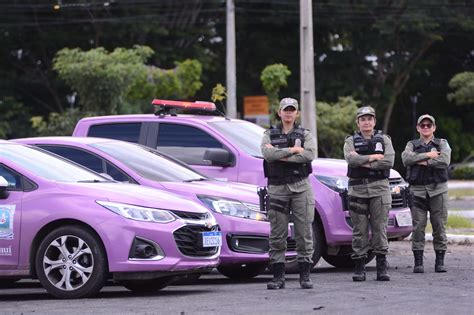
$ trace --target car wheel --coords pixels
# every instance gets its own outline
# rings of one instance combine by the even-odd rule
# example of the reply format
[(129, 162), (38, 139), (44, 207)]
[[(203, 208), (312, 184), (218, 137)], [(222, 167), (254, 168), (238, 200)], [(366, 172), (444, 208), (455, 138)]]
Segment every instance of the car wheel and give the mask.
[(225, 276), (232, 279), (248, 279), (253, 278), (260, 274), (264, 272), (267, 267), (268, 263), (249, 263), (247, 264), (239, 264), (220, 266), (217, 267), (217, 270)]
[[(322, 256), (323, 250), (326, 246), (321, 226), (315, 218), (313, 225), (313, 247), (314, 251), (312, 256), (313, 264), (312, 269), (318, 263)], [(285, 266), (285, 273), (291, 274), (292, 273), (299, 273), (299, 265), (296, 257), (286, 261)]]
[[(333, 255), (323, 254), (323, 258), (324, 258), (326, 262), (335, 267), (340, 268), (352, 268), (355, 266), (354, 261), (351, 257), (352, 250), (351, 246), (341, 246), (341, 248), (339, 251), (338, 255)], [(376, 255), (369, 251), (366, 263), (369, 263), (375, 256)]]
[(51, 294), (58, 298), (81, 298), (91, 296), (100, 291), (104, 284), (107, 278), (107, 262), (104, 248), (99, 238), (92, 232), (88, 229), (78, 226), (63, 226), (51, 232), (44, 238), (40, 244), (36, 254), (35, 265), (38, 278), (43, 287)]
[(153, 279), (141, 280), (124, 280), (120, 282), (124, 287), (131, 291), (138, 293), (152, 293), (160, 290), (164, 288), (170, 284), (175, 278), (174, 276), (167, 276)]

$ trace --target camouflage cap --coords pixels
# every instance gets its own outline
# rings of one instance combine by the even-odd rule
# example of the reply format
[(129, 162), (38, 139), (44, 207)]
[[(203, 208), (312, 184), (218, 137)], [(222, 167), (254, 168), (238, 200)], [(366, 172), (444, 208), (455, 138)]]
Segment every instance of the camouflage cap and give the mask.
[(357, 110), (356, 118), (358, 118), (365, 115), (370, 115), (375, 117), (375, 111), (373, 107), (369, 106), (365, 106), (360, 108)]
[(434, 124), (435, 124), (435, 118), (432, 116), (428, 114), (424, 114), (420, 116), (417, 121), (417, 124), (420, 124), (424, 119), (428, 119), (429, 120)]
[(296, 99), (290, 98), (283, 98), (280, 102), (279, 110), (284, 110), (288, 107), (291, 106), (298, 110), (298, 102)]

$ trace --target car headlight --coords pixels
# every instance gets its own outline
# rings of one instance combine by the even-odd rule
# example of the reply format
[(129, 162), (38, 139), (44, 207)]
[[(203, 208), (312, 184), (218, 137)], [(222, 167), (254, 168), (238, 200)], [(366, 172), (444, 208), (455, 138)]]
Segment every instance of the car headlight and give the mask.
[(260, 211), (255, 209), (259, 209), (259, 205), (248, 205), (238, 201), (225, 199), (222, 199), (218, 197), (198, 196), (201, 201), (210, 209), (216, 212), (226, 215), (261, 221), (267, 221), (267, 216)]
[(409, 185), (408, 184), (401, 176), (400, 178), (390, 179), (390, 182), (389, 182), (391, 193), (400, 194), (402, 191), (407, 189)]
[(344, 192), (348, 187), (348, 182), (349, 178), (346, 176), (332, 176), (318, 175), (314, 174), (315, 178), (321, 182), (323, 184), (332, 190), (333, 190), (339, 193)]
[(104, 201), (95, 201), (100, 205), (113, 212), (126, 218), (139, 221), (153, 222), (160, 223), (168, 223), (176, 220), (176, 217), (168, 211), (159, 209), (142, 207), (133, 205)]

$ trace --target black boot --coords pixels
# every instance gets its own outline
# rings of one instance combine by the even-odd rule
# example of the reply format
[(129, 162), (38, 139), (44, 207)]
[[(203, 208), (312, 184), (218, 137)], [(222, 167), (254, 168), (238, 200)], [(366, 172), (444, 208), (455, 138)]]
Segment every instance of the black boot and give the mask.
[(355, 266), (355, 271), (352, 277), (353, 281), (357, 281), (356, 282), (360, 281), (364, 281), (366, 280), (365, 263), (365, 258), (362, 258), (354, 260)]
[(299, 266), (300, 276), (299, 280), (301, 288), (304, 289), (312, 289), (313, 285), (310, 278), (310, 273), (312, 265), (311, 263), (307, 262), (299, 262)]
[(285, 264), (283, 263), (274, 263), (273, 265), (272, 263), (273, 273), (273, 279), (267, 285), (267, 289), (272, 290), (282, 289), (285, 288), (285, 277), (284, 279), (285, 273)]
[(423, 258), (423, 250), (413, 250), (414, 257), (414, 261), (415, 265), (414, 266), (413, 273), (424, 273)]
[(439, 273), (446, 272), (447, 272), (447, 270), (444, 265), (444, 261), (445, 251), (443, 250), (436, 250), (435, 252), (436, 256), (435, 265), (435, 272)]
[(376, 280), (379, 281), (390, 281), (390, 277), (387, 272), (387, 266), (386, 255), (379, 254), (377, 255), (376, 256), (376, 264), (377, 276)]

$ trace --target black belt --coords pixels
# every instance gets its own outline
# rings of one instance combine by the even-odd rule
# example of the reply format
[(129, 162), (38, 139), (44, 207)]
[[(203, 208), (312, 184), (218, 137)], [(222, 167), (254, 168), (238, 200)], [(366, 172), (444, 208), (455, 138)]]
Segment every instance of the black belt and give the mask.
[(349, 179), (348, 185), (351, 186), (359, 185), (364, 184), (366, 184), (378, 181), (385, 179), (386, 178), (361, 178), (357, 179)]

